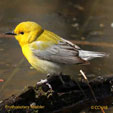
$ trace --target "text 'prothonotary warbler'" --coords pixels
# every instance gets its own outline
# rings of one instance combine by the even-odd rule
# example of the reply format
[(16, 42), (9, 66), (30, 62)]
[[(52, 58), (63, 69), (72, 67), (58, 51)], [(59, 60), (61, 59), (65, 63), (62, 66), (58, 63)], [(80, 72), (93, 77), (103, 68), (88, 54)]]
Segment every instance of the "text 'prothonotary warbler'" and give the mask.
[[(108, 55), (102, 52), (97, 52), (82, 50), (81, 48), (74, 44), (69, 41), (66, 40), (59, 36), (54, 33), (44, 29), (39, 25), (37, 23), (30, 21), (25, 21), (27, 22), (22, 22), (16, 26), (16, 27), (12, 33), (5, 33), (8, 35), (14, 35), (16, 39), (19, 43), (21, 47), (23, 53), (26, 58), (31, 65), (36, 69), (41, 72), (45, 74), (57, 74), (64, 71), (65, 75), (66, 74), (64, 70), (68, 70), (76, 64), (86, 64), (90, 63), (87, 61), (97, 57), (103, 57)], [(70, 70), (73, 71), (74, 73), (74, 70)]]

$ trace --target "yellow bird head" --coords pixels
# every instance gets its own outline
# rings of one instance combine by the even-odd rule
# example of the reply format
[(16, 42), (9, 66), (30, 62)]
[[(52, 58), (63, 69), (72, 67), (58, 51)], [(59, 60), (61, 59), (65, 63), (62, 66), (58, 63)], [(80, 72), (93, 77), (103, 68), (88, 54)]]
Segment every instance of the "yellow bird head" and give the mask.
[(35, 22), (27, 21), (26, 22), (22, 22), (16, 26), (15, 30), (14, 28), (14, 33), (11, 33), (15, 35), (15, 37), (18, 41), (21, 46), (26, 45), (24, 44), (28, 44), (32, 42), (37, 39), (37, 38), (43, 31), (42, 27), (36, 23)]

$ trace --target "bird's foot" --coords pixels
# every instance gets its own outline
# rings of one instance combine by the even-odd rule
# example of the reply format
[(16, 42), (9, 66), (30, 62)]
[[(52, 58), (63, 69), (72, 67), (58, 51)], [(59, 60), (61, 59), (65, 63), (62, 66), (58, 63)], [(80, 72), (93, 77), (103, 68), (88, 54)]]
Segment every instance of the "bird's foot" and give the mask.
[(40, 85), (44, 83), (47, 83), (47, 79), (45, 79), (43, 80), (42, 78), (40, 82), (37, 82), (37, 85)]
[(51, 76), (51, 74), (49, 72), (47, 75), (47, 78)]
[(47, 83), (45, 84), (50, 88), (48, 89), (53, 90), (51, 84)]

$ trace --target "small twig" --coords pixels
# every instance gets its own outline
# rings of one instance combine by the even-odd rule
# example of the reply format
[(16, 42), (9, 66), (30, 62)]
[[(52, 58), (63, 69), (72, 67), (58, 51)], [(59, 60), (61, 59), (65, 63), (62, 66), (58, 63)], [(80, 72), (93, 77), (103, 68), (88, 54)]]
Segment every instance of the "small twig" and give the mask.
[[(96, 98), (95, 94), (90, 84), (89, 83), (89, 82), (85, 74), (81, 69), (80, 72), (83, 76), (87, 83), (93, 96), (95, 100), (96, 103), (98, 100)], [(101, 107), (100, 108), (102, 112), (103, 113), (105, 113), (104, 109)]]
[[(111, 43), (99, 42), (95, 42), (83, 41), (73, 40), (69, 40), (72, 42), (79, 45), (83, 45), (96, 46), (105, 47), (109, 47), (113, 48), (113, 44)], [(15, 37), (14, 36), (8, 35), (1, 33), (0, 34), (0, 38), (7, 38), (11, 39)]]
[(99, 42), (95, 42), (83, 41), (69, 40), (75, 44), (81, 45), (85, 45), (94, 46), (105, 47), (109, 47), (113, 48), (113, 44), (111, 43)]
[(94, 92), (90, 84), (89, 83), (89, 82), (85, 74), (81, 69), (80, 72), (86, 81), (90, 89), (93, 96), (95, 100), (96, 103), (97, 101), (97, 100), (95, 96)]

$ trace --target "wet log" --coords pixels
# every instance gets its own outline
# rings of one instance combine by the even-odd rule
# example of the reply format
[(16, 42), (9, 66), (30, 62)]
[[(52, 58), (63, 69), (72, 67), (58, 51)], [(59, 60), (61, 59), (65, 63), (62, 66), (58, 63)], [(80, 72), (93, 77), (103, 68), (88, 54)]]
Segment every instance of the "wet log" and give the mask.
[[(36, 86), (32, 87), (32, 86), (29, 87), (20, 94), (16, 95), (13, 95), (7, 99), (4, 100), (0, 102), (0, 113), (65, 113), (69, 113), (71, 112), (76, 113), (87, 108), (87, 109), (91, 110), (91, 106), (96, 105), (107, 106), (111, 106), (113, 99), (113, 77), (109, 77), (105, 78), (101, 77), (97, 77), (97, 78), (89, 82), (90, 86), (91, 86), (94, 93), (97, 101), (95, 101), (94, 97), (93, 97), (90, 89), (86, 82), (83, 80), (76, 82), (76, 81), (71, 79), (68, 75), (64, 75), (60, 74), (62, 75), (54, 75), (50, 76), (46, 79), (37, 83)], [(79, 83), (79, 87), (78, 85)], [(82, 92), (81, 90), (82, 88)]]

